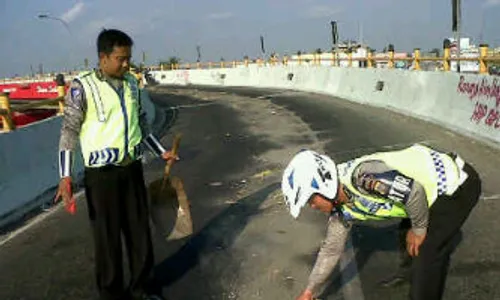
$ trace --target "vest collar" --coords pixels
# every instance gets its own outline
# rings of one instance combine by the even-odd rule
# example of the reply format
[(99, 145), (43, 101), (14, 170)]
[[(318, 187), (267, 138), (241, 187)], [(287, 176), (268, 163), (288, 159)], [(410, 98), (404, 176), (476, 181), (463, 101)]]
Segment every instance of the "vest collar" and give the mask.
[(95, 72), (96, 78), (101, 81), (105, 81), (109, 83), (110, 85), (116, 89), (121, 89), (123, 86), (123, 81), (126, 79), (118, 79), (112, 78), (104, 74), (101, 69), (97, 69)]

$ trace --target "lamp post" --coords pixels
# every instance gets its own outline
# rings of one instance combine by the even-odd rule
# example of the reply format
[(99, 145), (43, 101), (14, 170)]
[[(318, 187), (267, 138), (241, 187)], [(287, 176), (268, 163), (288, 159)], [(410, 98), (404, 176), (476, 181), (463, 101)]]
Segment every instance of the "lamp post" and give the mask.
[(481, 44), (485, 43), (484, 37), (485, 21), (486, 8), (484, 5), (481, 9), (481, 20), (480, 29), (479, 40)]
[(63, 19), (56, 17), (54, 17), (48, 14), (39, 14), (37, 17), (40, 19), (44, 19), (55, 20), (61, 22), (66, 29), (67, 29), (68, 33), (72, 36), (71, 30), (70, 29), (68, 25)]
[(201, 46), (199, 45), (196, 46), (197, 54), (197, 61), (198, 63), (201, 62)]
[(265, 52), (264, 36), (262, 35), (260, 35), (260, 42), (261, 50), (262, 58), (265, 62), (266, 50)]
[(39, 14), (38, 17), (40, 19), (49, 19), (53, 20), (60, 21), (68, 31), (71, 35), (71, 33), (70, 29), (67, 23), (63, 20), (57, 17), (54, 17), (47, 14)]
[(461, 49), (460, 44), (461, 40), (461, 24), (462, 20), (461, 9), (461, 0), (452, 0), (452, 30), (454, 34), (456, 42), (457, 50), (457, 72), (460, 73), (460, 65), (461, 67), (460, 59)]

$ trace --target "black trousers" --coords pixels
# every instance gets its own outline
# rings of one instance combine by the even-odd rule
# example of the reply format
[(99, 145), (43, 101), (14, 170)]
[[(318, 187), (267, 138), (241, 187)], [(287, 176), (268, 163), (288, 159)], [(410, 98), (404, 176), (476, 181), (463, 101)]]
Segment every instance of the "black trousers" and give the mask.
[[(146, 189), (144, 181), (142, 165), (140, 161), (136, 161), (125, 167), (113, 166), (108, 166), (100, 168), (86, 168), (84, 181), (90, 221), (94, 237), (95, 255), (95, 273), (97, 285), (101, 299), (128, 299), (133, 295), (143, 293), (150, 278), (154, 262), (150, 229), (149, 224), (149, 216)], [(124, 283), (122, 249), (122, 233), (124, 238), (125, 244), (127, 250), (131, 276), (129, 287), (124, 289)]]
[[(481, 181), (477, 172), (469, 165), (465, 163), (464, 170), (468, 175), (467, 179), (452, 196), (440, 196), (429, 210), (429, 224), (426, 238), (421, 246), (419, 250), (419, 256), (412, 259), (411, 268), (411, 276), (410, 299), (415, 300), (437, 300), (442, 299), (451, 255), (454, 249), (456, 239), (460, 233), (460, 229), (479, 200), (481, 192)], [(401, 232), (406, 232), (411, 226), (409, 219), (404, 219), (400, 228)], [(401, 244), (405, 244), (405, 234), (400, 234)]]

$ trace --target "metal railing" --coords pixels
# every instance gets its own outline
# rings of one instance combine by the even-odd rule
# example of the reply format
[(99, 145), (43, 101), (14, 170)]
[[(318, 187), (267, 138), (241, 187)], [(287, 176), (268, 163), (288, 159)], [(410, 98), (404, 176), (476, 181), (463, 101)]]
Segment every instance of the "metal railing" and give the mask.
[(332, 66), (340, 66), (340, 62), (347, 62), (347, 67), (352, 67), (354, 62), (363, 62), (363, 67), (368, 68), (372, 68), (376, 67), (377, 63), (386, 63), (389, 69), (395, 68), (397, 62), (402, 61), (410, 63), (415, 71), (422, 70), (421, 64), (424, 62), (433, 62), (441, 64), (441, 70), (445, 72), (451, 71), (452, 62), (478, 62), (479, 66), (478, 74), (489, 74), (488, 65), (493, 62), (500, 62), (500, 55), (489, 55), (489, 46), (484, 44), (480, 45), (478, 57), (455, 57), (451, 54), (450, 45), (448, 42), (443, 48), (443, 56), (439, 57), (430, 57), (422, 56), (420, 48), (416, 48), (411, 57), (396, 57), (395, 52), (393, 47), (389, 47), (387, 54), (383, 57), (379, 57), (375, 56), (373, 51), (367, 51), (366, 57), (353, 57), (353, 51), (348, 49), (343, 52), (332, 51), (329, 57), (325, 58), (325, 53), (321, 54), (316, 53), (308, 54), (299, 54), (292, 58), (285, 56), (281, 59), (273, 57), (267, 60), (259, 58), (255, 60), (251, 60), (247, 58), (242, 61), (237, 61), (203, 62), (178, 64), (165, 64), (155, 67), (149, 67), (153, 70), (174, 70), (197, 69), (226, 68), (233, 68), (243, 66), (247, 67), (251, 64), (256, 64), (260, 66), (288, 65), (293, 62), (299, 65), (305, 64), (320, 65), (325, 61)]
[(16, 129), (16, 125), (13, 120), (13, 112), (25, 112), (32, 109), (58, 109), (58, 113), (60, 116), (63, 112), (64, 108), (65, 85), (57, 85), (58, 93), (58, 97), (51, 99), (32, 101), (26, 101), (29, 103), (17, 104), (12, 104), (8, 93), (0, 93), (0, 115), (1, 125), (0, 132), (8, 132), (12, 131)]

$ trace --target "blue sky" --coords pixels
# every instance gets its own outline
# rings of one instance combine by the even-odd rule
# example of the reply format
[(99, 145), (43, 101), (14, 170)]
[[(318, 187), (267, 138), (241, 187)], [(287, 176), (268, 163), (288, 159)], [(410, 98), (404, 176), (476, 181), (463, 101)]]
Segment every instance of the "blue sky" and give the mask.
[[(30, 63), (36, 70), (41, 62), (45, 70), (50, 71), (83, 66), (84, 58), (88, 58), (93, 67), (96, 63), (95, 39), (101, 27), (122, 29), (131, 35), (135, 42), (134, 59), (140, 61), (142, 51), (146, 51), (148, 64), (154, 64), (173, 55), (180, 57), (184, 62), (196, 60), (196, 44), (201, 46), (202, 60), (239, 59), (245, 55), (256, 56), (260, 53), (259, 35), (264, 34), (267, 52), (294, 53), (298, 50), (308, 51), (318, 48), (327, 49), (331, 47), (330, 20), (337, 20), (341, 39), (356, 39), (358, 35), (358, 24), (362, 23), (364, 41), (379, 50), (389, 43), (393, 43), (397, 50), (410, 51), (417, 46), (424, 50), (441, 46), (444, 38), (451, 35), (451, 0), (219, 0), (52, 0), (48, 1), (32, 0), (0, 0), (0, 35), (1, 45), (0, 77), (30, 73)], [(463, 0), (463, 32), (479, 43), (479, 35), (483, 27), (483, 37), (492, 46), (500, 46), (499, 24), (500, 0)], [(71, 33), (59, 22), (54, 20), (41, 20), (36, 17), (41, 12), (63, 19), (68, 23)]]

